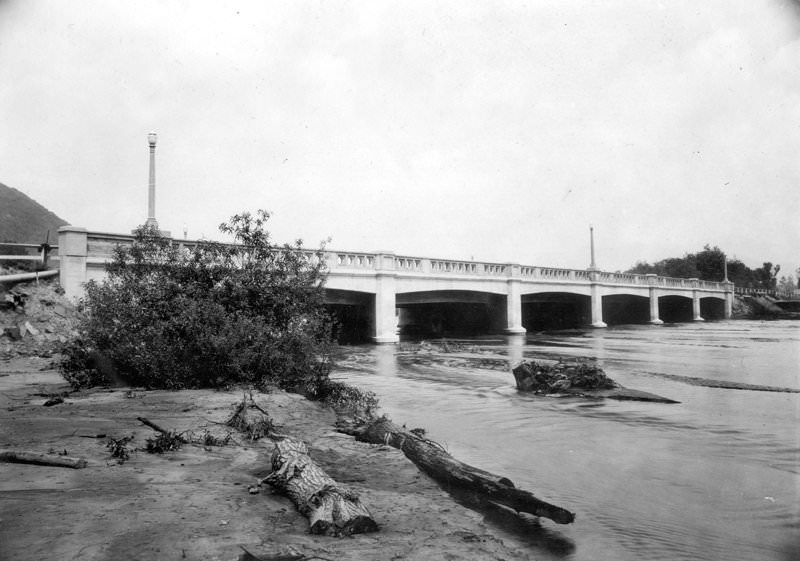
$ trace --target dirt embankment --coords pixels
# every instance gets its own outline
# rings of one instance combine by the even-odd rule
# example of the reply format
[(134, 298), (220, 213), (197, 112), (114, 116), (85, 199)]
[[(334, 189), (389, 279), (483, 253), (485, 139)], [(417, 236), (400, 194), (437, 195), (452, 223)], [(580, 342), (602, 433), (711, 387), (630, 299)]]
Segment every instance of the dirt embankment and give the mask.
[[(60, 345), (76, 335), (74, 328), (77, 311), (75, 305), (65, 297), (56, 280), (43, 281), (37, 282), (28, 282), (11, 285), (0, 282), (0, 360), (29, 356), (49, 356), (58, 351)], [(8, 271), (0, 271), (2, 275)]]
[(800, 313), (785, 309), (776, 304), (776, 300), (769, 296), (744, 296), (736, 295), (734, 299), (732, 314), (734, 319), (800, 319)]

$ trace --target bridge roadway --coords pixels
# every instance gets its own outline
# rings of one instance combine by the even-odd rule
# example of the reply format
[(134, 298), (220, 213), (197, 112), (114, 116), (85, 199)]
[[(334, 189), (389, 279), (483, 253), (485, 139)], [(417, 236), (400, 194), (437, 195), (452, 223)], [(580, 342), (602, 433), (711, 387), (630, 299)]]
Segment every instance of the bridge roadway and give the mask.
[[(598, 328), (605, 327), (604, 306), (608, 312), (622, 296), (649, 300), (649, 324), (661, 324), (659, 300), (666, 297), (678, 297), (691, 301), (692, 321), (702, 321), (700, 300), (713, 299), (720, 303), (725, 318), (731, 317), (734, 289), (733, 283), (585, 270), (565, 269), (514, 264), (436, 259), (395, 255), (389, 252), (350, 252), (328, 251), (324, 256), (327, 265), (326, 298), (330, 304), (366, 306), (370, 321), (370, 337), (377, 343), (397, 342), (401, 308), (415, 305), (448, 302), (481, 303), (493, 309), (497, 327), (507, 333), (526, 333), (523, 323), (523, 305), (557, 295), (589, 303), (585, 323)], [(68, 225), (59, 230), (59, 254), (60, 282), (67, 296), (75, 298), (83, 295), (83, 283), (91, 279), (101, 279), (105, 274), (105, 264), (111, 257), (114, 246), (131, 242), (133, 236), (92, 232)]]

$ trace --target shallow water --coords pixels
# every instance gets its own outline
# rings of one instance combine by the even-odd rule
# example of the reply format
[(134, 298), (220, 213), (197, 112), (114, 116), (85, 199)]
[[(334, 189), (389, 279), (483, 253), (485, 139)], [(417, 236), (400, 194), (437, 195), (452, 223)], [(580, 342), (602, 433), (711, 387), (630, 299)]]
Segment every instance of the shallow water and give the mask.
[[(491, 521), (527, 544), (533, 558), (581, 560), (800, 560), (800, 394), (707, 387), (718, 380), (800, 390), (800, 322), (733, 321), (657, 326), (633, 326), (598, 330), (459, 340), (457, 352), (436, 356), (410, 350), (408, 345), (344, 347), (336, 377), (377, 393), (384, 413), (410, 428), (421, 426), (460, 460), (505, 476), (541, 498), (578, 513), (572, 526), (489, 514)], [(679, 404), (545, 397), (519, 393), (505, 361), (558, 357), (593, 358), (620, 384), (678, 400)]]

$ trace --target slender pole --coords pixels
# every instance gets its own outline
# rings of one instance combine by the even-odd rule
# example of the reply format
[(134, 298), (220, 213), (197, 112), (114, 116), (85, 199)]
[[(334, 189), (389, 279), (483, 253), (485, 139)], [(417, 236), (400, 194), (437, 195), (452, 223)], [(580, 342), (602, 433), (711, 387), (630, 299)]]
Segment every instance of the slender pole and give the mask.
[(149, 179), (148, 202), (148, 216), (146, 224), (158, 227), (157, 221), (155, 217), (155, 190), (156, 186), (155, 169), (155, 152), (157, 137), (156, 133), (150, 133), (148, 136), (149, 150), (150, 154), (149, 159)]
[(728, 263), (727, 256), (728, 255), (724, 254), (724, 277), (723, 282), (729, 282), (728, 275)]
[(595, 261), (595, 250), (593, 230), (593, 226), (590, 225), (590, 240), (591, 258), (591, 262), (588, 270), (595, 270), (597, 269)]

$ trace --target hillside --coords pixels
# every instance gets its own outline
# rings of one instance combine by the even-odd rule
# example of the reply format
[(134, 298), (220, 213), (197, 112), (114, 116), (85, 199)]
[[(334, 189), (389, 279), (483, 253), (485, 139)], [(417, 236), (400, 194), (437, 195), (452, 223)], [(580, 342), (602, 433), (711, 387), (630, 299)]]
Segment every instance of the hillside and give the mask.
[(0, 242), (37, 243), (43, 242), (49, 229), (51, 244), (57, 243), (57, 231), (60, 226), (68, 225), (68, 222), (59, 217), (23, 193), (18, 190), (0, 183)]

